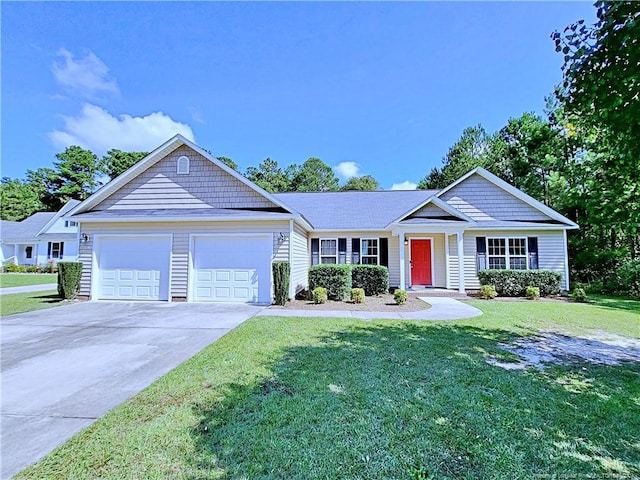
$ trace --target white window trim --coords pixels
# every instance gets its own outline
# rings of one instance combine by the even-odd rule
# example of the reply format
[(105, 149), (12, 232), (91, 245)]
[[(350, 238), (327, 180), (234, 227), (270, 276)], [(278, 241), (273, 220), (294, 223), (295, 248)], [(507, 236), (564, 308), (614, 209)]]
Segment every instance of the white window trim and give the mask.
[[(364, 266), (363, 258), (376, 258), (376, 262), (375, 265), (380, 265), (380, 242), (379, 238), (375, 237), (369, 238), (360, 238), (360, 252), (359, 263)], [(376, 242), (376, 247), (377, 255), (369, 255), (364, 253), (364, 249), (363, 244), (364, 241), (372, 241), (372, 240)]]
[[(62, 249), (62, 243), (64, 242), (51, 242), (51, 246), (50, 259), (58, 259), (62, 258), (60, 253)], [(58, 244), (57, 255), (58, 256), (54, 256), (54, 246)]]
[(177, 168), (176, 173), (179, 175), (188, 175), (190, 172), (190, 161), (189, 157), (182, 155), (184, 156), (180, 156), (177, 160)]
[[(337, 237), (323, 237), (319, 239), (318, 250), (318, 261), (320, 265), (325, 263), (321, 260), (324, 258), (335, 258), (335, 264), (338, 264), (339, 260), (339, 242)], [(335, 255), (322, 255), (322, 241), (335, 241)]]
[[(486, 237), (486, 257), (487, 255), (486, 263), (488, 270), (490, 267), (490, 258), (505, 258), (505, 270), (512, 270), (510, 263), (510, 258), (524, 258), (526, 268), (523, 270), (530, 270), (529, 261), (528, 241), (527, 237), (513, 236), (503, 237)], [(489, 252), (489, 240), (505, 240), (505, 255), (491, 255)], [(524, 240), (525, 254), (523, 255), (510, 255), (509, 248), (509, 240)]]

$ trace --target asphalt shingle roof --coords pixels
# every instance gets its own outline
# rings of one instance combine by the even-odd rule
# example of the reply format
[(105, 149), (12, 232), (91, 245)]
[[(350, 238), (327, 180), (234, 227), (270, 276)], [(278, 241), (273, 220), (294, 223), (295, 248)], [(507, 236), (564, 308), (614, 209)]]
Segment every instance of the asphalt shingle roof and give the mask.
[(56, 212), (38, 212), (19, 222), (7, 222), (13, 225), (7, 225), (3, 221), (1, 236), (3, 241), (34, 239), (39, 231), (56, 215)]
[(437, 190), (399, 190), (395, 191), (377, 191), (319, 192), (305, 193), (299, 192), (274, 194), (273, 196), (300, 213), (312, 224), (315, 229), (330, 230), (384, 229), (389, 223), (395, 220), (403, 214), (419, 205), (437, 192)]

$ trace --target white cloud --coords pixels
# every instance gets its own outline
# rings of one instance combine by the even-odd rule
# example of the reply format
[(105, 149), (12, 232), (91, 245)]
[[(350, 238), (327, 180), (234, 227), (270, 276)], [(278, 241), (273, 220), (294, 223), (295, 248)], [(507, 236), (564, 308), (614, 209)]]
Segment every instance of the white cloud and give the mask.
[(77, 116), (64, 116), (64, 128), (49, 133), (50, 138), (56, 147), (63, 148), (72, 145), (78, 145), (84, 148), (89, 149), (98, 155), (103, 155), (108, 150), (114, 148), (126, 151), (148, 151), (154, 149), (173, 136), (178, 133), (194, 142), (193, 132), (190, 126), (176, 121), (161, 112), (155, 112), (143, 117), (134, 117), (126, 114), (116, 117), (100, 107), (85, 103)]
[(96, 56), (93, 52), (89, 51), (84, 58), (75, 59), (73, 54), (65, 49), (60, 49), (57, 55), (63, 59), (53, 64), (52, 71), (57, 82), (65, 89), (86, 98), (94, 98), (98, 95), (103, 94), (119, 95), (119, 89), (115, 80), (109, 77), (109, 69), (101, 59)]
[(357, 163), (353, 162), (342, 162), (333, 168), (336, 173), (342, 178), (346, 180), (352, 177), (359, 175), (359, 167)]
[(417, 184), (407, 180), (403, 182), (399, 183), (394, 183), (391, 188), (391, 190), (414, 190), (417, 188)]

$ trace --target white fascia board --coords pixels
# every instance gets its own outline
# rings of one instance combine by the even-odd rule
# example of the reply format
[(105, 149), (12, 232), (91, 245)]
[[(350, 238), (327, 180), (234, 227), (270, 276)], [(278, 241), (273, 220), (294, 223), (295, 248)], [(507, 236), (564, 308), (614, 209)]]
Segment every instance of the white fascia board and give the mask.
[(405, 219), (412, 214), (429, 204), (432, 203), (447, 213), (470, 223), (475, 223), (475, 221), (466, 215), (435, 196), (431, 196), (388, 224), (386, 228), (398, 223)]
[(307, 232), (311, 231), (315, 231), (313, 226), (303, 215), (299, 214), (293, 216), (293, 221), (301, 225)]
[(312, 232), (315, 233), (333, 233), (342, 232), (346, 233), (361, 232), (383, 232), (387, 231), (387, 227), (381, 228), (368, 228), (346, 229), (313, 229)]
[(289, 214), (284, 214), (280, 217), (247, 215), (248, 216), (234, 216), (231, 218), (222, 218), (219, 216), (201, 216), (197, 217), (179, 216), (139, 216), (113, 217), (107, 218), (100, 216), (92, 216), (88, 214), (77, 220), (83, 223), (144, 223), (157, 222), (155, 223), (176, 222), (184, 223), (189, 222), (210, 222), (257, 221), (281, 221), (296, 218)]
[(427, 226), (421, 227), (397, 225), (391, 229), (391, 233), (396, 236), (403, 232), (405, 235), (418, 234), (449, 234), (467, 231), (469, 229), (467, 224), (455, 226), (453, 225), (441, 226), (437, 227), (433, 226)]
[(539, 226), (478, 226), (470, 227), (469, 230), (480, 230), (484, 231), (499, 230), (528, 231), (535, 230), (571, 230), (579, 228), (578, 226), (564, 225), (541, 225)]
[(442, 190), (434, 196), (439, 197), (461, 183), (471, 176), (476, 173), (492, 183), (545, 214), (549, 217), (564, 223), (574, 228), (580, 228), (577, 224), (554, 210), (496, 176), (482, 167), (476, 167)]

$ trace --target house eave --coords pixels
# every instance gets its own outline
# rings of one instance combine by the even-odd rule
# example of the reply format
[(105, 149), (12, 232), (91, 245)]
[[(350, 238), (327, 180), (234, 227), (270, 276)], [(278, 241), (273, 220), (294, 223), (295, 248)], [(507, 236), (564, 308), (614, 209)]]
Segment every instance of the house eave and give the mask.
[(160, 217), (156, 216), (122, 216), (116, 217), (92, 216), (88, 214), (82, 214), (82, 216), (75, 217), (79, 223), (176, 223), (214, 222), (264, 221), (300, 220), (298, 216), (286, 214), (277, 217), (273, 216), (245, 215), (236, 215), (227, 217), (223, 216), (199, 216), (195, 217), (181, 216), (171, 216), (169, 215)]

